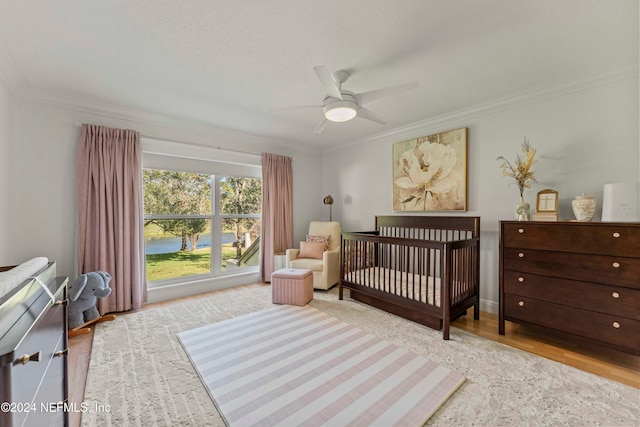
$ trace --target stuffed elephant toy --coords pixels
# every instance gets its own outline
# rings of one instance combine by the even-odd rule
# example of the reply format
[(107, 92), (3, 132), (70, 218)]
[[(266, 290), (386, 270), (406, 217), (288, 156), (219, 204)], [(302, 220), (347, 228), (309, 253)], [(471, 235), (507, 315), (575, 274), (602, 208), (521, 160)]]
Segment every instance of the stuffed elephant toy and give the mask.
[(68, 311), (68, 316), (69, 328), (73, 329), (93, 320), (101, 317), (96, 307), (97, 298), (102, 298), (110, 295), (112, 291), (109, 285), (111, 278), (108, 272), (100, 271), (82, 274), (76, 280), (68, 289), (69, 304)]

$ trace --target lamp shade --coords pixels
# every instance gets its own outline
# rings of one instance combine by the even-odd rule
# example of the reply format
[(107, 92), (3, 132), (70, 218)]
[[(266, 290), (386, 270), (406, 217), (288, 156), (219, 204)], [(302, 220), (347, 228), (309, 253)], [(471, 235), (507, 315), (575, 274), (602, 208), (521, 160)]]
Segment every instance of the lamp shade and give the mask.
[(344, 122), (348, 121), (352, 119), (356, 116), (357, 112), (357, 105), (353, 102), (345, 100), (345, 101), (337, 100), (328, 104), (324, 107), (324, 111), (326, 119), (335, 122)]
[(330, 209), (330, 213), (329, 220), (332, 221), (332, 205), (334, 202), (334, 200), (332, 196), (330, 195), (328, 195), (324, 197), (323, 202), (325, 205), (329, 205)]

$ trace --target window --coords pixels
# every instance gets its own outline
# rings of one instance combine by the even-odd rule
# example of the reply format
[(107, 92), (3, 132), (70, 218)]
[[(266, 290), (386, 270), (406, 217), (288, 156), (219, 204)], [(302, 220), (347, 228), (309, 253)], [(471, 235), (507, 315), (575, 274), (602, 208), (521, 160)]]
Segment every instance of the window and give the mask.
[(145, 168), (143, 172), (144, 208), (145, 218), (144, 228), (147, 276), (147, 281), (178, 281), (186, 276), (205, 275), (217, 276), (242, 271), (256, 271), (259, 261), (259, 248), (261, 216), (261, 178), (224, 175), (212, 175), (200, 173)]

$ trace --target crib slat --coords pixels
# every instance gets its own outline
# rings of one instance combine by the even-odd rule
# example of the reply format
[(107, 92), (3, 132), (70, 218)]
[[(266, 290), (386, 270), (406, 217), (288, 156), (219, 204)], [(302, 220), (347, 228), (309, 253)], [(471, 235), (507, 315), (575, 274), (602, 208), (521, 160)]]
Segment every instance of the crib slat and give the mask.
[[(342, 269), (346, 288), (353, 282), (352, 295), (366, 297), (363, 302), (383, 304), (380, 308), (386, 309), (387, 304), (397, 304), (394, 312), (402, 316), (405, 309), (403, 297), (407, 303), (430, 305), (428, 317), (436, 319), (446, 313), (447, 320), (440, 318), (444, 339), (448, 333), (450, 316), (464, 313), (463, 303), (468, 307), (470, 303), (478, 307), (479, 235), (479, 217), (411, 217), (389, 216), (376, 218), (376, 232), (350, 233), (342, 252)], [(415, 320), (423, 318), (419, 309), (406, 306), (406, 315)], [(365, 289), (376, 289), (378, 293), (367, 293)], [(385, 299), (383, 292), (394, 295)], [(434, 309), (440, 305), (440, 311)], [(450, 305), (446, 305), (447, 297)]]

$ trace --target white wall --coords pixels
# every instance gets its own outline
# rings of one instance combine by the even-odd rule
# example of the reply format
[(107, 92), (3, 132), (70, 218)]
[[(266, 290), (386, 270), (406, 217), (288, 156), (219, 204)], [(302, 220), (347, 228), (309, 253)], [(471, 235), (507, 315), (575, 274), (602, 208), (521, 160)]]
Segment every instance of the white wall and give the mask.
[[(76, 218), (75, 175), (76, 150), (80, 129), (78, 123), (90, 123), (121, 128), (134, 129), (149, 137), (258, 153), (269, 152), (291, 156), (294, 160), (294, 228), (298, 238), (305, 233), (309, 221), (320, 215), (322, 206), (320, 153), (310, 150), (292, 149), (276, 142), (208, 128), (189, 128), (185, 125), (163, 125), (154, 120), (128, 120), (66, 109), (24, 98), (17, 101), (17, 112), (15, 116), (15, 139), (11, 145), (14, 152), (13, 164), (17, 173), (10, 188), (14, 201), (10, 211), (21, 221), (13, 224), (7, 240), (11, 242), (11, 253), (5, 255), (9, 262), (18, 263), (32, 256), (46, 256), (57, 262), (59, 274), (75, 278), (75, 236)], [(4, 182), (8, 174), (2, 171), (0, 177)], [(2, 140), (0, 135), (0, 150), (4, 149)], [(0, 265), (7, 261), (0, 256)], [(0, 209), (0, 228), (2, 216)]]
[[(525, 198), (535, 209), (535, 194), (543, 188), (554, 188), (560, 192), (560, 220), (574, 220), (570, 200), (584, 192), (593, 196), (599, 201), (595, 220), (600, 219), (603, 184), (622, 181), (637, 181), (640, 174), (639, 154), (639, 88), (637, 76), (568, 91), (566, 87), (543, 97), (529, 96), (481, 109), (476, 109), (428, 122), (422, 126), (370, 139), (323, 155), (323, 191), (334, 196), (334, 217), (342, 223), (344, 231), (373, 230), (375, 215), (392, 215), (392, 144), (396, 142), (462, 127), (468, 127), (468, 210), (465, 215), (481, 216), (481, 298), (484, 310), (497, 312), (498, 294), (498, 221), (513, 219), (513, 212), (519, 197), (518, 188), (503, 176), (496, 157), (501, 155), (512, 161), (520, 151), (520, 145), (525, 135), (537, 152), (536, 176), (539, 183), (525, 193)], [(407, 212), (397, 214), (416, 214)]]
[(60, 274), (75, 277), (75, 154), (80, 122), (139, 130), (144, 136), (260, 153), (270, 152), (292, 156), (294, 161), (294, 242), (304, 239), (310, 219), (328, 219), (328, 208), (321, 203), (325, 194), (334, 196), (333, 216), (346, 231), (372, 229), (375, 215), (391, 214), (391, 146), (395, 142), (461, 127), (469, 127), (468, 168), (468, 215), (482, 216), (482, 264), (481, 295), (484, 310), (495, 310), (498, 299), (498, 220), (511, 218), (519, 193), (501, 173), (496, 157), (500, 154), (512, 160), (519, 151), (522, 139), (526, 136), (538, 151), (536, 170), (539, 183), (525, 195), (533, 206), (536, 191), (550, 187), (560, 191), (560, 219), (573, 219), (569, 201), (583, 191), (597, 197), (599, 218), (603, 183), (622, 181), (637, 181), (640, 176), (638, 76), (604, 84), (547, 94), (543, 97), (527, 97), (429, 121), (365, 141), (347, 143), (345, 148), (320, 154), (262, 139), (209, 129), (160, 123), (155, 119), (124, 119), (125, 114), (108, 116), (48, 105), (26, 98), (14, 99), (0, 84), (0, 265), (16, 264), (39, 254), (57, 261)]
[(14, 265), (9, 256), (11, 249), (10, 242), (8, 238), (9, 231), (11, 228), (11, 178), (12, 176), (10, 168), (12, 124), (12, 120), (11, 107), (13, 99), (9, 91), (0, 78), (0, 266), (9, 265)]

